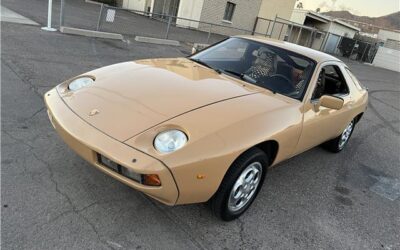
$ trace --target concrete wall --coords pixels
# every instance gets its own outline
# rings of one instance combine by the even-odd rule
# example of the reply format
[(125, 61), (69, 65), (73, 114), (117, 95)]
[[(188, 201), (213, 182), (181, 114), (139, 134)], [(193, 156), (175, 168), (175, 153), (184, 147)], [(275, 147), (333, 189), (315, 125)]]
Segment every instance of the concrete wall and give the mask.
[(293, 22), (300, 24), (304, 24), (306, 17), (307, 11), (301, 10), (293, 10), (290, 20)]
[(390, 40), (400, 41), (400, 33), (398, 32), (390, 31), (380, 29), (378, 35), (378, 39), (385, 41), (389, 39)]
[[(177, 17), (198, 20), (200, 20), (201, 16), (201, 12), (203, 8), (204, 0), (181, 0), (180, 3)], [(188, 21), (188, 20), (177, 19), (176, 24), (182, 26), (187, 27), (198, 28), (199, 26), (199, 22)]]
[[(259, 12), (262, 0), (231, 0), (229, 1), (236, 4), (235, 11), (233, 15), (232, 22), (228, 22), (223, 20), (226, 5), (228, 1), (224, 0), (204, 0), (204, 2), (200, 20), (204, 22), (208, 22), (222, 25), (232, 27), (244, 29), (248, 30), (252, 30), (257, 16)], [(247, 32), (241, 32), (237, 30), (220, 27), (213, 27), (213, 32), (214, 32), (226, 35), (245, 34)], [(204, 25), (200, 24), (200, 29), (208, 30), (210, 25)]]
[(270, 34), (271, 30), (272, 30), (273, 20), (269, 19), (265, 20), (266, 19), (258, 19), (257, 24), (255, 31), (258, 35), (262, 34), (263, 35)]
[[(318, 29), (322, 31), (333, 33), (333, 34), (341, 36), (345, 36), (346, 33), (348, 38), (354, 38), (354, 37), (357, 32), (357, 30), (355, 30), (337, 22), (333, 20), (331, 21), (327, 21), (327, 23), (319, 22), (317, 20), (313, 26)], [(304, 10), (294, 10), (291, 16), (291, 21), (297, 23), (301, 24), (305, 24), (307, 16), (308, 11)]]
[(374, 59), (373, 64), (374, 66), (383, 68), (395, 71), (400, 72), (400, 51), (383, 47), (380, 47)]
[(133, 10), (144, 11), (146, 10), (146, 6), (147, 0), (124, 0), (123, 3), (123, 8), (129, 9)]
[(148, 11), (149, 6), (150, 7), (152, 11), (152, 6), (154, 2), (154, 0), (120, 0), (118, 1), (122, 3), (117, 5), (120, 6), (124, 7), (122, 8), (128, 9), (140, 11)]
[(329, 22), (327, 23), (317, 23), (315, 24), (315, 28), (322, 31), (328, 31), (330, 29), (331, 23)]
[(300, 27), (293, 27), (291, 34), (291, 35), (289, 38), (289, 42), (298, 44), (304, 46), (306, 46), (306, 44), (308, 37), (309, 36), (311, 35), (310, 31), (304, 29), (300, 29)]
[(288, 31), (288, 25), (283, 23), (278, 23), (278, 21), (275, 25), (273, 31), (271, 26), (270, 28), (271, 30), (270, 33), (270, 37), (274, 39), (280, 40), (284, 40), (285, 37)]
[(312, 49), (318, 50), (322, 49), (322, 47), (325, 37), (324, 35), (321, 35), (319, 38), (315, 37), (311, 46)]
[(260, 19), (257, 24), (255, 32), (262, 34), (268, 34), (272, 33), (272, 37), (278, 39), (283, 40), (287, 32), (287, 25), (283, 25), (278, 23), (272, 32), (272, 23), (276, 16), (276, 15), (281, 18), (285, 19), (290, 20), (296, 0), (262, 0), (262, 1), (258, 15), (258, 17), (270, 20), (270, 21)]
[(328, 30), (328, 32), (341, 36), (344, 36), (350, 38), (354, 38), (354, 37), (357, 32), (357, 31), (347, 27), (335, 22), (331, 22), (330, 26)]
[(163, 13), (164, 6), (164, 2), (160, 0), (154, 0), (152, 8), (152, 12), (154, 13), (161, 14)]
[[(237, 4), (231, 22), (223, 20), (226, 6), (228, 1), (226, 0), (180, 0), (177, 16), (183, 18), (196, 20), (227, 26), (229, 28), (216, 26), (212, 26), (212, 32), (218, 33), (226, 35), (251, 34), (256, 20), (257, 16), (268, 19), (274, 19), (277, 14), (280, 18), (290, 19), (296, 0), (228, 0), (231, 2)], [(164, 12), (164, 0), (123, 0), (123, 7), (141, 11), (146, 11), (150, 5), (153, 11), (159, 13)], [(210, 29), (210, 25), (201, 23), (194, 21), (183, 20), (177, 19), (176, 23), (180, 26), (195, 28), (207, 31)], [(287, 32), (287, 27), (277, 23), (273, 35), (274, 38), (283, 39)], [(256, 32), (265, 33), (269, 22), (263, 22)], [(170, 5), (171, 0), (166, 0), (166, 7)], [(234, 28), (249, 30), (249, 32), (239, 30)], [(273, 28), (271, 23), (270, 30)], [(263, 25), (266, 27), (261, 27)]]
[(145, 9), (145, 10), (147, 13), (150, 9), (150, 13), (152, 11), (154, 3), (154, 0), (146, 0)]
[(293, 9), (295, 5), (296, 0), (262, 0), (261, 6), (258, 15), (260, 17), (273, 20), (275, 17), (277, 15), (282, 18), (286, 19), (290, 19), (292, 15)]
[(388, 39), (388, 41), (387, 39), (384, 45), (387, 48), (392, 48), (390, 49), (400, 50), (400, 41)]
[[(159, 14), (176, 16), (177, 15), (177, 11), (175, 10), (178, 10), (180, 2), (179, 0), (152, 0), (152, 4), (151, 2), (152, 8), (152, 12), (155, 13)], [(133, 0), (129, 0), (131, 1)], [(181, 0), (183, 1), (185, 0)]]

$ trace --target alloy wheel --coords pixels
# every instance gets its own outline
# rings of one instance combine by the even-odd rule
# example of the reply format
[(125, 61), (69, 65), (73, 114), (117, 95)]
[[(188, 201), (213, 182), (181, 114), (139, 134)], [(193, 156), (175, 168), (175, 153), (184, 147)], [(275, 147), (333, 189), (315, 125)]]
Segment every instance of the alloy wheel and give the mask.
[(350, 137), (353, 130), (354, 125), (354, 121), (352, 121), (345, 129), (342, 134), (339, 141), (339, 149), (342, 149), (348, 141)]
[(233, 212), (237, 212), (248, 204), (254, 196), (259, 185), (261, 179), (262, 173), (262, 164), (259, 162), (254, 162), (245, 168), (245, 169), (240, 175), (234, 184), (232, 189), (230, 193), (228, 204), (228, 209)]

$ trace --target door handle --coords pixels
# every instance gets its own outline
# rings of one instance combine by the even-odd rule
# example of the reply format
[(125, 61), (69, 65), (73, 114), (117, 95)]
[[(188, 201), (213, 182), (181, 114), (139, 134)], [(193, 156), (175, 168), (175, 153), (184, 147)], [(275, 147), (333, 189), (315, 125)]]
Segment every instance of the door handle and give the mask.
[(353, 104), (354, 104), (354, 100), (353, 100), (352, 96), (349, 96), (348, 107), (351, 108), (352, 108)]

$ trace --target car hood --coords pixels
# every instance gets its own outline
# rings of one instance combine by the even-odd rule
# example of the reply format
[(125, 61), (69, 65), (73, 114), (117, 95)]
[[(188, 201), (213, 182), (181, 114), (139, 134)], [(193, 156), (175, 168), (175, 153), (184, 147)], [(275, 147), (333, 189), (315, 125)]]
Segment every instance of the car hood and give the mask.
[(66, 104), (81, 118), (96, 128), (120, 141), (124, 141), (160, 123), (196, 109), (225, 100), (260, 92), (259, 88), (242, 82), (234, 78), (220, 74), (210, 69), (184, 58), (176, 59), (163, 59), (143, 60), (112, 65), (89, 72), (86, 75), (95, 77), (95, 84), (73, 92), (66, 89), (67, 82), (59, 88), (59, 92)]

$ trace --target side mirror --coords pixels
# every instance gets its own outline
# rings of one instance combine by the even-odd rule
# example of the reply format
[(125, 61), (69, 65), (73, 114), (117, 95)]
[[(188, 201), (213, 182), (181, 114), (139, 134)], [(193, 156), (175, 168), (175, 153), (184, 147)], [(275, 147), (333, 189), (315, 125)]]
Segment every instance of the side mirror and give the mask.
[(341, 98), (333, 96), (325, 95), (321, 97), (319, 101), (319, 106), (320, 106), (332, 109), (339, 110), (343, 107), (344, 103), (344, 100)]
[(196, 53), (201, 51), (210, 46), (209, 44), (194, 43), (192, 49), (192, 55)]

